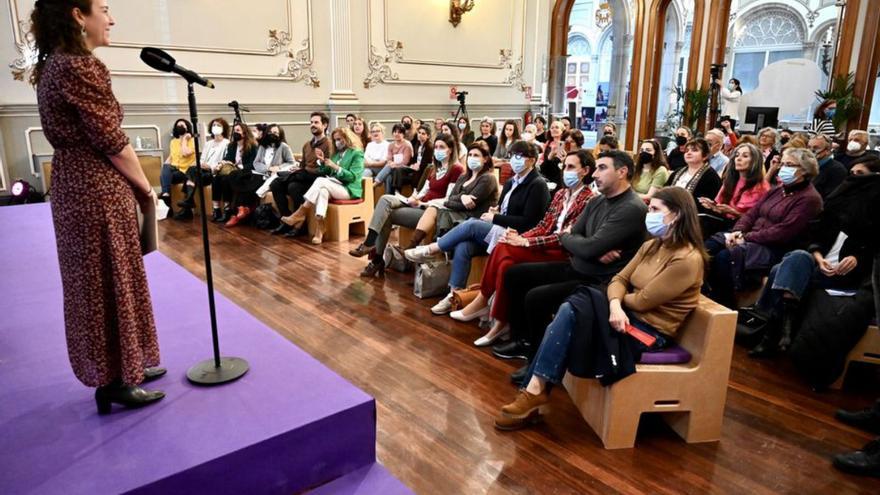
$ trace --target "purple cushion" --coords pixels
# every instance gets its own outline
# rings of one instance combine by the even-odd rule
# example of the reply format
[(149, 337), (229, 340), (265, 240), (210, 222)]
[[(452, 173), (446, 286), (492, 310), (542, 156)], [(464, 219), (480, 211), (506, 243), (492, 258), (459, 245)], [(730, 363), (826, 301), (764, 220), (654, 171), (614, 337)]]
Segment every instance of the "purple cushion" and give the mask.
[(639, 364), (677, 364), (688, 363), (691, 359), (691, 354), (685, 349), (676, 344), (673, 344), (661, 350), (643, 352)]

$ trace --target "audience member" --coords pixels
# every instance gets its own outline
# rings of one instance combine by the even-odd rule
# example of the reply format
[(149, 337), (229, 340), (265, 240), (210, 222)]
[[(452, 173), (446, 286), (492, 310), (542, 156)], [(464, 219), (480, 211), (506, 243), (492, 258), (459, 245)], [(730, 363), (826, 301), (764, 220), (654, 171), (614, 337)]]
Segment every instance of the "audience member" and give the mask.
[(829, 99), (822, 102), (816, 109), (813, 116), (813, 120), (811, 129), (814, 133), (824, 135), (830, 139), (834, 139), (837, 134), (837, 130), (833, 122), (836, 111), (837, 104), (836, 100)]
[[(229, 136), (230, 130), (228, 122), (224, 119), (218, 118), (209, 122), (208, 127), (212, 138), (206, 141), (205, 145), (201, 152), (201, 172), (194, 166), (187, 170), (187, 180), (186, 184), (188, 191), (185, 198), (176, 205), (182, 208), (173, 218), (177, 219), (192, 219), (192, 209), (196, 206), (193, 198), (197, 180), (199, 175), (203, 186), (213, 185), (213, 176), (218, 173), (229, 144)], [(213, 209), (216, 217), (221, 208), (222, 187), (216, 190), (212, 188)]]
[(543, 116), (539, 115), (535, 117), (535, 122), (536, 130), (535, 139), (539, 142), (543, 144), (547, 142), (549, 137), (547, 127), (547, 121)]
[(632, 184), (634, 191), (644, 200), (648, 200), (661, 188), (666, 184), (669, 176), (669, 172), (664, 154), (659, 143), (653, 139), (642, 140), (639, 154), (636, 158)]
[(671, 141), (667, 150), (667, 162), (670, 166), (670, 170), (674, 172), (686, 166), (684, 156), (685, 150), (685, 146), (692, 138), (692, 133), (689, 127), (680, 127), (676, 129), (675, 134), (674, 141)]
[(474, 142), (475, 138), (474, 133), (471, 128), (469, 119), (466, 115), (459, 117), (459, 118), (456, 124), (460, 134), (461, 143), (468, 147)]
[(858, 159), (866, 155), (880, 156), (877, 151), (868, 149), (869, 140), (869, 136), (867, 132), (863, 130), (851, 130), (848, 135), (848, 140), (845, 149), (840, 151), (835, 155), (835, 159), (842, 164), (849, 170), (854, 162)]
[(711, 129), (705, 133), (705, 139), (709, 147), (709, 165), (719, 176), (723, 176), (726, 167), (729, 161), (729, 159), (723, 152), (724, 133), (717, 129)]
[(714, 198), (721, 187), (721, 180), (717, 173), (708, 165), (709, 147), (706, 141), (700, 137), (686, 142), (684, 157), (686, 166), (675, 170), (669, 178), (666, 185), (684, 188), (690, 192), (700, 213), (707, 213), (711, 210), (706, 210), (699, 202), (699, 197)]
[(283, 129), (276, 124), (270, 124), (262, 134), (254, 163), (254, 168), (250, 174), (238, 173), (230, 179), (233, 190), (237, 193), (236, 198), (238, 210), (235, 216), (226, 221), (225, 227), (234, 227), (249, 217), (256, 207), (259, 200), (257, 192), (264, 184), (266, 180), (280, 172), (288, 172), (296, 165), (292, 152), (287, 143)]
[(363, 118), (359, 116), (356, 116), (352, 127), (353, 132), (358, 136), (364, 146), (371, 141), (370, 135), (367, 128), (366, 124)]
[[(727, 117), (732, 130), (740, 120), (739, 110), (740, 100), (743, 93), (739, 79), (731, 78), (726, 86), (721, 85), (721, 80), (714, 80), (715, 84), (720, 88), (720, 95), (722, 102), (722, 108), (721, 113), (722, 117)], [(719, 174), (722, 172), (716, 170)]]
[[(598, 154), (619, 149), (619, 145), (618, 140), (614, 137), (609, 135), (605, 135), (600, 138), (598, 142), (597, 149)], [(577, 130), (571, 132), (581, 132)], [(583, 140), (580, 141), (583, 143)]]
[(233, 127), (232, 142), (228, 145), (220, 170), (213, 180), (212, 193), (215, 200), (220, 199), (222, 210), (214, 209), (212, 221), (216, 223), (225, 223), (235, 215), (233, 208), (235, 201), (235, 194), (231, 185), (232, 179), (236, 174), (250, 174), (252, 170), (257, 151), (257, 146), (250, 129), (246, 124), (236, 123)]
[(388, 149), (389, 143), (385, 138), (385, 126), (378, 122), (373, 122), (370, 126), (370, 139), (367, 143), (364, 153), (364, 163), (365, 169), (363, 173), (364, 177), (377, 177), (380, 173), (388, 164)]
[(561, 182), (562, 176), (561, 167), (566, 154), (565, 143), (568, 133), (564, 131), (564, 125), (558, 120), (550, 124), (549, 135), (549, 139), (545, 145), (542, 161), (539, 170), (542, 176), (549, 182), (558, 186)]
[(392, 194), (398, 190), (399, 186), (403, 181), (403, 177), (399, 174), (395, 172), (399, 169), (406, 169), (411, 173), (415, 172), (410, 166), (411, 159), (413, 155), (413, 149), (411, 143), (406, 139), (407, 131), (404, 124), (395, 124), (392, 128), (392, 141), (388, 144), (387, 165), (375, 176), (375, 185), (382, 183), (384, 184), (386, 193)]
[(740, 144), (735, 150), (733, 160), (733, 166), (728, 166), (720, 189), (714, 199), (707, 197), (699, 196), (698, 200), (703, 209), (716, 215), (701, 215), (701, 223), (704, 235), (709, 235), (721, 231), (729, 231), (733, 226), (736, 220), (753, 208), (767, 193), (771, 187), (764, 177), (762, 156), (756, 147), (750, 144)]
[(819, 134), (808, 141), (809, 148), (814, 154), (818, 161), (819, 171), (818, 175), (813, 180), (813, 185), (824, 200), (841, 184), (848, 174), (847, 169), (844, 165), (834, 159), (832, 152), (832, 143), (830, 139), (823, 134)]
[[(568, 369), (581, 376), (599, 377), (603, 384), (609, 384), (635, 371), (635, 364), (643, 351), (663, 348), (673, 339), (684, 320), (698, 304), (706, 255), (701, 246), (702, 241), (695, 207), (690, 197), (680, 189), (668, 188), (657, 192), (643, 221), (642, 229), (647, 228), (653, 239), (643, 243), (633, 258), (612, 280), (606, 291), (590, 287), (580, 289), (563, 303), (550, 310), (555, 316), (522, 380), (524, 385), (515, 401), (502, 407), (495, 421), (496, 428), (503, 430), (519, 429), (539, 419), (540, 408), (549, 402), (550, 385), (561, 383)], [(649, 346), (628, 335), (632, 326), (656, 340)], [(598, 342), (619, 341), (625, 352), (611, 354)], [(607, 320), (594, 309), (596, 304), (605, 304), (610, 315)]]
[(305, 195), (305, 202), (292, 215), (281, 218), (282, 222), (295, 229), (303, 228), (313, 207), (317, 223), (311, 244), (321, 244), (323, 237), (327, 210), (330, 199), (345, 200), (363, 198), (362, 176), (364, 167), (363, 162), (363, 149), (359, 139), (350, 129), (337, 128), (330, 134), (333, 140), (331, 144), (332, 158), (326, 157), (320, 147), (314, 150), (319, 166), (319, 173), (323, 176), (316, 179)]
[(456, 157), (458, 162), (465, 162), (468, 149), (460, 140), (460, 137), (457, 126), (445, 122), (441, 127), (442, 133), (452, 135), (455, 142), (455, 149), (458, 150)]
[(520, 139), (520, 132), (517, 122), (513, 120), (506, 120), (503, 126), (502, 131), (495, 151), (493, 154), (493, 158), (500, 160), (507, 161), (510, 157), (510, 151), (514, 143)]
[(498, 143), (496, 122), (493, 119), (485, 115), (481, 120), (480, 127), (480, 136), (475, 139), (475, 141), (482, 141), (486, 142), (492, 155), (494, 155)]
[[(195, 145), (192, 133), (192, 124), (185, 119), (178, 119), (174, 124), (172, 131), (172, 138), (169, 144), (169, 154), (162, 167), (160, 174), (161, 193), (158, 198), (164, 201), (169, 208), (168, 215), (173, 217), (173, 211), (171, 207), (171, 188), (173, 184), (185, 183), (187, 179), (186, 173), (191, 166), (195, 164)], [(184, 185), (184, 195), (189, 192)]]

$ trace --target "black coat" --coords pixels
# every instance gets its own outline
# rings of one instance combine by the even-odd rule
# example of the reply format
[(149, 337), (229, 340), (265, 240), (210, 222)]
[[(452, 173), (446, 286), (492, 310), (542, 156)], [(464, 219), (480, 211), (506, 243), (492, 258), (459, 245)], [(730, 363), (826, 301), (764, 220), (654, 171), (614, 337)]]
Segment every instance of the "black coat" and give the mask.
[(832, 160), (824, 165), (820, 165), (818, 174), (812, 181), (814, 187), (824, 200), (841, 184), (848, 174), (846, 167), (838, 161)]
[(566, 301), (572, 306), (577, 318), (577, 328), (573, 331), (568, 354), (568, 371), (576, 376), (584, 378), (598, 378), (602, 386), (608, 386), (636, 372), (635, 366), (641, 356), (641, 351), (636, 340), (611, 328), (609, 321), (609, 303), (604, 291), (594, 287), (582, 285)]
[[(258, 147), (255, 143), (248, 151), (243, 154), (242, 159), (243, 170), (250, 171), (254, 169), (253, 164), (257, 153)], [(234, 162), (235, 164), (238, 144), (235, 142), (230, 142), (228, 146), (224, 157), (224, 161)]]
[[(540, 222), (547, 210), (551, 199), (547, 184), (537, 171), (533, 169), (526, 177), (523, 183), (514, 189), (508, 203), (507, 214), (497, 213), (493, 219), (493, 224), (514, 229), (521, 234), (533, 228)], [(499, 210), (505, 197), (513, 186), (515, 180), (511, 178), (506, 182), (498, 199)]]

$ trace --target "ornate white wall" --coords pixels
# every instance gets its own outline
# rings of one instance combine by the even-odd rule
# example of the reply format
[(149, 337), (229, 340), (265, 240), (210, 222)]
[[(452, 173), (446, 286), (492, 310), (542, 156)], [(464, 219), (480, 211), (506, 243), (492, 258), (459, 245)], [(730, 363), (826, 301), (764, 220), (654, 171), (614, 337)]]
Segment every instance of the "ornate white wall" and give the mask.
[[(252, 122), (269, 121), (282, 122), (295, 149), (307, 138), (308, 114), (314, 110), (327, 111), (336, 122), (349, 112), (361, 114), (368, 120), (395, 121), (404, 113), (424, 118), (447, 117), (457, 109), (457, 102), (449, 98), (450, 85), (469, 92), (470, 117), (522, 118), (524, 111), (536, 108), (542, 101), (552, 0), (479, 0), (456, 28), (449, 23), (449, 0), (262, 0), (250, 3), (230, 0), (110, 0), (111, 11), (117, 22), (112, 32), (113, 46), (95, 52), (110, 67), (115, 92), (125, 108), (130, 135), (166, 136), (175, 117), (186, 115), (186, 88), (179, 78), (155, 72), (138, 59), (142, 46), (158, 46), (171, 52), (180, 64), (197, 71), (216, 82), (216, 89), (196, 89), (203, 122), (220, 115), (232, 120), (226, 103), (234, 99), (253, 109), (244, 119)], [(29, 15), (33, 0), (5, 0), (0, 5), (0, 58), (11, 66), (0, 74), (0, 157), (8, 179), (23, 178), (37, 184), (32, 156), (44, 157), (52, 152), (39, 129), (35, 95), (29, 84), (14, 79), (16, 62), (27, 58), (24, 21)], [(0, 191), (9, 186), (0, 176)]]

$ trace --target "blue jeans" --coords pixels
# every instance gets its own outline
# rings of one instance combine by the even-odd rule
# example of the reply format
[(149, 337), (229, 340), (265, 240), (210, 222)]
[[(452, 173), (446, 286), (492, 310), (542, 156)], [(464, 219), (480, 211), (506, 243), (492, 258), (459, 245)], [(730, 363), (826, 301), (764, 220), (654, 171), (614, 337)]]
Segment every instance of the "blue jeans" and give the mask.
[[(552, 384), (558, 384), (562, 382), (568, 366), (569, 349), (572, 335), (577, 326), (577, 315), (569, 302), (564, 302), (559, 308), (554, 319), (548, 327), (541, 344), (535, 356), (530, 365), (525, 379), (522, 383), (523, 387), (527, 386), (532, 376), (537, 376)], [(631, 325), (657, 338), (651, 349), (659, 349), (666, 346), (666, 340), (654, 327), (638, 319), (630, 312), (626, 311)], [(643, 351), (648, 349), (642, 342), (636, 340), (637, 347)]]
[(385, 194), (393, 194), (391, 181), (392, 175), (391, 177), (392, 167), (389, 165), (385, 165), (376, 175), (374, 179), (374, 184), (384, 183), (385, 187)]
[(781, 315), (783, 304), (783, 294), (787, 292), (793, 295), (796, 300), (801, 300), (811, 285), (816, 284), (824, 285), (828, 278), (818, 271), (818, 266), (812, 254), (802, 250), (795, 250), (786, 254), (780, 263), (774, 266), (771, 270), (766, 284), (757, 303), (759, 309), (768, 313), (774, 313)]
[(187, 179), (186, 175), (178, 169), (174, 168), (167, 164), (163, 164), (160, 174), (161, 193), (169, 193), (172, 184), (185, 183)]
[(450, 289), (457, 289), (464, 288), (468, 278), (472, 257), (485, 254), (488, 245), (484, 240), (494, 224), (472, 218), (455, 227), (438, 239), (438, 245), (443, 252), (453, 252), (453, 265), (449, 283)]

